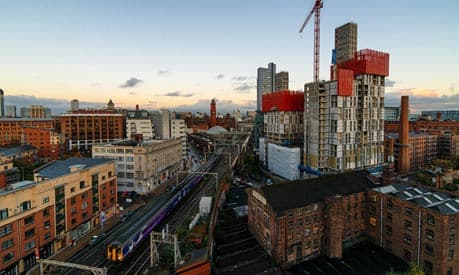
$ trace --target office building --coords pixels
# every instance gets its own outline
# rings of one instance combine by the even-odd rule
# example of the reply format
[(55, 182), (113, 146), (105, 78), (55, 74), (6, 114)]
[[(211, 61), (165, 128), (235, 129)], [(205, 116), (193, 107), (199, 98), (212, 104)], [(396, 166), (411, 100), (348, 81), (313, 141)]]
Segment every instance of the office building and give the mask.
[(180, 139), (182, 144), (182, 158), (185, 159), (187, 158), (187, 134), (185, 120), (181, 119), (171, 119), (170, 123), (171, 127), (171, 138), (174, 139)]
[(140, 110), (138, 104), (135, 110), (128, 110), (126, 116), (126, 138), (130, 139), (138, 137), (141, 137), (142, 140), (151, 140), (155, 138), (155, 133), (154, 128), (150, 114), (147, 110)]
[(51, 109), (40, 105), (31, 105), (28, 107), (21, 107), (20, 111), (21, 113), (21, 117), (26, 118), (33, 118), (37, 119), (38, 118), (50, 118), (51, 116)]
[(93, 144), (110, 142), (123, 140), (125, 136), (124, 132), (125, 120), (125, 116), (112, 110), (79, 110), (59, 115), (58, 119), (60, 126), (60, 133), (64, 135), (65, 140), (68, 150), (78, 150), (82, 149), (89, 150)]
[[(384, 100), (385, 78), (389, 72), (389, 54), (373, 50), (365, 49), (354, 53), (352, 59), (331, 66), (331, 81), (324, 81), (316, 83), (305, 84), (304, 159), (303, 157), (305, 171), (317, 175), (340, 172), (359, 168), (380, 166), (384, 161), (383, 143), (384, 137)], [(352, 49), (356, 43), (356, 37), (351, 36), (351, 40), (346, 37), (343, 41), (336, 41), (336, 48)], [(345, 42), (351, 44), (346, 46)], [(337, 38), (342, 36), (337, 34)], [(344, 58), (348, 54), (343, 54)]]
[(8, 274), (19, 274), (27, 272), (36, 263), (35, 254), (37, 250), (41, 258), (47, 258), (70, 243), (79, 238), (101, 222), (100, 217), (111, 218), (116, 212), (117, 194), (115, 168), (115, 162), (107, 159), (94, 159), (73, 158), (63, 161), (54, 162), (36, 171), (33, 181), (24, 181), (12, 184), (8, 188), (0, 189), (0, 241), (2, 245), (0, 269)]
[(6, 105), (5, 108), (5, 116), (11, 118), (15, 118), (17, 117), (16, 106), (14, 105)]
[(73, 99), (70, 103), (70, 109), (71, 111), (75, 111), (79, 109), (79, 103), (78, 99)]
[(378, 187), (368, 191), (368, 212), (369, 218), (368, 235), (371, 241), (408, 262), (412, 262), (425, 270), (426, 274), (445, 274), (449, 275), (458, 274), (459, 268), (458, 230), (459, 226), (459, 199), (448, 194), (421, 186), (400, 183), (382, 187)]
[(296, 264), (321, 255), (325, 255), (331, 258), (341, 258), (344, 249), (366, 239), (366, 191), (374, 186), (367, 178), (365, 173), (361, 171), (326, 176), (304, 181), (298, 181), (248, 190), (248, 222), (249, 230), (268, 254), (283, 268), (288, 268)]
[(153, 122), (153, 126), (155, 131), (155, 138), (158, 139), (169, 139), (170, 137), (170, 120), (174, 118), (169, 110), (165, 109), (161, 109), (160, 111), (153, 112), (151, 113), (151, 117)]
[(400, 117), (400, 107), (393, 107), (385, 106), (384, 109), (384, 120), (385, 122), (390, 121), (399, 121)]
[(281, 71), (283, 72), (276, 73), (275, 76), (275, 87), (274, 92), (279, 91), (285, 91), (289, 90), (289, 75), (287, 71)]
[(262, 110), (262, 97), (264, 94), (271, 93), (275, 90), (275, 80), (276, 68), (276, 64), (272, 63), (269, 63), (267, 68), (260, 67), (257, 71), (257, 109), (258, 111)]
[(154, 140), (139, 142), (131, 140), (105, 144), (92, 145), (92, 154), (93, 158), (107, 158), (116, 160), (116, 167), (118, 182), (118, 191), (133, 191), (141, 194), (145, 194), (149, 193), (172, 178), (181, 169), (182, 151), (182, 141), (179, 139), (172, 139), (168, 140)]
[(459, 120), (459, 110), (436, 110), (434, 111), (422, 111), (421, 114), (424, 117), (430, 117), (431, 119), (444, 120), (455, 120), (453, 121)]
[(23, 127), (27, 126), (46, 129), (55, 128), (56, 123), (53, 119), (49, 118), (38, 119), (22, 118), (0, 118), (0, 131), (8, 134), (0, 135), (0, 146), (4, 146), (17, 145), (21, 143), (23, 134)]

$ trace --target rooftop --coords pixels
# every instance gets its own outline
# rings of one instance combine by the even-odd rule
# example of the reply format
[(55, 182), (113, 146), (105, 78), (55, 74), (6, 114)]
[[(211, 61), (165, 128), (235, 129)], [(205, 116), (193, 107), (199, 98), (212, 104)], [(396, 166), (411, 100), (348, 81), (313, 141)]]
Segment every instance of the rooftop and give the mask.
[(282, 211), (283, 210), (298, 208), (313, 203), (321, 201), (327, 197), (335, 195), (347, 195), (361, 192), (376, 186), (367, 178), (368, 173), (364, 171), (355, 171), (341, 174), (330, 175), (308, 180), (299, 180), (284, 184), (279, 184), (263, 187), (261, 190), (268, 202), (274, 210)]
[(28, 121), (52, 121), (55, 119), (51, 118), (0, 118), (0, 122), (6, 122), (13, 121), (11, 122)]
[(224, 133), (229, 132), (226, 129), (220, 126), (215, 126), (211, 128), (206, 131), (207, 134), (215, 135), (216, 134)]
[(36, 150), (36, 148), (30, 145), (20, 145), (22, 146), (18, 146), (9, 148), (0, 148), (0, 155), (3, 156), (13, 156), (13, 157), (24, 152), (26, 152), (32, 150)]
[(66, 160), (59, 160), (52, 163), (36, 171), (36, 172), (40, 177), (48, 179), (51, 178), (56, 178), (71, 173), (71, 167), (83, 169), (94, 167), (106, 163), (114, 161), (110, 159), (98, 158), (70, 158)]
[(446, 193), (431, 190), (427, 188), (419, 186), (414, 186), (404, 183), (400, 183), (387, 186), (374, 188), (375, 191), (385, 194), (388, 194), (403, 200), (411, 202), (421, 207), (434, 210), (444, 215), (455, 214), (459, 213), (459, 199), (451, 196)]

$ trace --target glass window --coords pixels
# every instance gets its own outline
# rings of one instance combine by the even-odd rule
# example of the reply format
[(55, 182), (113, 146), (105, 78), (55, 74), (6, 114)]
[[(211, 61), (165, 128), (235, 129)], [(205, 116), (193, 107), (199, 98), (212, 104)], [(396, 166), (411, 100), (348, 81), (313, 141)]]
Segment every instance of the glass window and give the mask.
[(426, 229), (426, 238), (430, 240), (433, 240), (434, 238), (434, 231), (429, 229)]
[(8, 224), (0, 228), (0, 237), (4, 236), (12, 232), (12, 224)]
[(430, 244), (425, 244), (425, 253), (431, 255), (433, 255), (433, 246)]
[(405, 229), (411, 231), (412, 229), (412, 222), (408, 220), (405, 220), (404, 227)]
[(448, 252), (448, 261), (452, 261), (454, 257), (454, 249), (450, 249)]
[(14, 242), (13, 243), (13, 238), (10, 239), (3, 242), (2, 243), (2, 251), (5, 250), (6, 250), (11, 247), (13, 246)]
[(410, 207), (405, 207), (405, 214), (411, 216), (412, 214), (412, 208)]
[(33, 216), (26, 217), (24, 220), (25, 225), (29, 225), (33, 223), (34, 221), (34, 216), (32, 215)]
[(435, 220), (434, 216), (430, 215), (427, 215), (426, 220), (427, 223), (433, 225), (435, 225)]

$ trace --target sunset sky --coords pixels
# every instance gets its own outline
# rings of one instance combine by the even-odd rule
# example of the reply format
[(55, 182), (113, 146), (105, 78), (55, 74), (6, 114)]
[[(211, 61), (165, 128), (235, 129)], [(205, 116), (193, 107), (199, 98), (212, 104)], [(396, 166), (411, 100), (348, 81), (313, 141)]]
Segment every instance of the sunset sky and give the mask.
[[(298, 31), (312, 5), (312, 0), (220, 0), (78, 1), (32, 1), (0, 1), (0, 27), (2, 35), (0, 50), (0, 88), (6, 92), (6, 104), (26, 104), (33, 103), (52, 104), (52, 108), (76, 98), (83, 102), (106, 103), (110, 97), (118, 107), (133, 107), (136, 103), (149, 110), (164, 107), (183, 109), (206, 108), (211, 98), (217, 98), (221, 107), (246, 110), (255, 108), (256, 92), (256, 69), (274, 61), (280, 70), (290, 71), (290, 89), (302, 90), (304, 83), (312, 80), (313, 21), (301, 35)], [(359, 49), (372, 48), (390, 53), (390, 79), (386, 97), (388, 105), (398, 104), (398, 96), (405, 93), (412, 96), (412, 108), (416, 110), (438, 108), (459, 108), (459, 49), (459, 1), (433, 0), (374, 1), (370, 0), (324, 0), (321, 24), (321, 79), (329, 79), (329, 68), (334, 40), (334, 28), (350, 21), (358, 23)]]

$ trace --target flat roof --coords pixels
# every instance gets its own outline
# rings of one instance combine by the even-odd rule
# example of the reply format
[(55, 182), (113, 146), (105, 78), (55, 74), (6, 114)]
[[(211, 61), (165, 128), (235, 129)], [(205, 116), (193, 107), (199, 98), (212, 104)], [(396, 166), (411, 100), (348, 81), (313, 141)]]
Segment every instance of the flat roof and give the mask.
[(18, 146), (9, 148), (0, 148), (0, 155), (7, 156), (14, 156), (21, 153), (32, 150), (36, 150), (37, 149), (33, 146), (29, 145), (22, 145)]
[(346, 195), (363, 192), (368, 189), (376, 186), (367, 177), (369, 172), (363, 171), (356, 171), (339, 174), (329, 175), (307, 180), (299, 180), (283, 184), (279, 184), (263, 187), (260, 190), (264, 195), (266, 199), (273, 209), (279, 211), (303, 207), (312, 203), (321, 201), (328, 197), (335, 195)]
[(421, 207), (434, 210), (444, 215), (455, 214), (459, 214), (459, 199), (450, 195), (446, 193), (437, 191), (433, 191), (425, 187), (420, 186), (416, 186), (404, 183), (400, 183), (382, 187), (378, 187), (373, 189), (377, 192), (390, 195), (406, 201), (409, 201)]
[(83, 169), (94, 167), (102, 164), (114, 161), (114, 160), (103, 158), (68, 158), (70, 159), (56, 161), (44, 167), (36, 172), (39, 176), (47, 179), (52, 178), (56, 178), (70, 173), (70, 167), (79, 165)]

